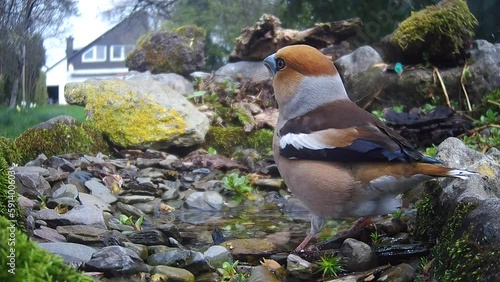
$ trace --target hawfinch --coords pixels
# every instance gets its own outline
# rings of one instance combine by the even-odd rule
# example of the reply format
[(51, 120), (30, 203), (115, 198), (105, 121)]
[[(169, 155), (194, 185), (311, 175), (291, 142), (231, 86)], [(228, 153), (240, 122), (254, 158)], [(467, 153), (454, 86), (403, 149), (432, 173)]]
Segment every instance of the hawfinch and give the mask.
[(465, 179), (474, 172), (443, 167), (438, 160), (424, 156), (405, 139), (371, 114), (360, 108), (349, 99), (338, 72), (330, 60), (315, 48), (304, 45), (295, 45), (282, 48), (265, 59), (264, 63), (273, 77), (273, 84), (275, 95), (279, 108), (279, 116), (274, 135), (273, 145), (274, 157), (279, 170), (285, 182), (294, 195), (299, 198), (312, 214), (310, 233), (295, 251), (302, 251), (313, 236), (320, 232), (324, 224), (324, 219), (357, 218), (391, 213), (402, 205), (399, 195), (434, 177), (455, 177)]

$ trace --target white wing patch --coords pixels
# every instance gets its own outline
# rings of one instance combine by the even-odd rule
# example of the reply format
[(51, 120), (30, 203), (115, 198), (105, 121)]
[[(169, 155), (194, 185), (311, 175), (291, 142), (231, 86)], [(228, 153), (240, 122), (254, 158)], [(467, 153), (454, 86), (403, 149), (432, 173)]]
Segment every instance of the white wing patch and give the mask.
[(280, 148), (283, 149), (288, 145), (290, 145), (300, 150), (300, 149), (305, 148), (315, 150), (328, 149), (332, 149), (336, 147), (328, 145), (316, 138), (311, 134), (306, 134), (302, 133), (296, 134), (292, 133), (288, 133), (280, 138)]

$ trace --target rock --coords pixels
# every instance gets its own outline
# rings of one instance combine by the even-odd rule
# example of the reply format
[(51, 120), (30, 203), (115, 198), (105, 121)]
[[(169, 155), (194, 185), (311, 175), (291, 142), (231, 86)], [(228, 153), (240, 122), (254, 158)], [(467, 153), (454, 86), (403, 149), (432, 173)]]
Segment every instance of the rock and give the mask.
[(15, 167), (14, 170), (15, 179), (19, 194), (31, 199), (37, 199), (41, 196), (46, 195), (51, 188), (49, 183), (45, 180), (44, 176), (48, 176), (49, 174), (48, 170), (40, 167)]
[(258, 263), (259, 260), (270, 255), (274, 251), (276, 250), (276, 245), (266, 240), (258, 239), (236, 239), (232, 240), (228, 240), (221, 245), (225, 247), (230, 251), (233, 256), (235, 260), (246, 261), (250, 263)]
[(267, 69), (261, 61), (257, 62), (242, 61), (240, 62), (228, 63), (223, 66), (216, 71), (214, 75), (215, 82), (220, 83), (227, 81), (234, 83), (238, 83), (258, 77), (268, 73)]
[(116, 209), (116, 211), (120, 212), (128, 216), (133, 216), (134, 218), (138, 218), (146, 214), (139, 209), (130, 205), (121, 203), (122, 202), (118, 202), (115, 207)]
[(153, 74), (174, 72), (183, 75), (187, 75), (192, 72), (201, 69), (205, 66), (204, 49), (205, 30), (196, 26), (192, 25), (180, 27), (172, 31), (168, 31), (162, 30), (153, 32), (146, 35), (140, 40), (137, 46), (127, 57), (126, 64), (129, 69), (141, 72), (148, 70)]
[(287, 276), (290, 278), (298, 279), (298, 281), (306, 281), (310, 280), (313, 275), (317, 270), (318, 266), (303, 259), (297, 255), (293, 254), (289, 254), (287, 258)]
[(125, 247), (137, 253), (142, 260), (146, 260), (149, 255), (147, 246), (139, 244), (137, 244), (129, 242), (124, 242), (124, 247)]
[(126, 204), (144, 203), (152, 201), (156, 198), (153, 196), (134, 195), (128, 195), (126, 196), (119, 196), (118, 199), (122, 202)]
[(251, 282), (274, 282), (285, 281), (285, 279), (280, 279), (273, 274), (268, 268), (262, 265), (251, 268), (252, 269), (250, 275), (247, 279), (246, 281)]
[(488, 93), (496, 89), (500, 88), (500, 74), (499, 70), (500, 62), (500, 43), (493, 44), (483, 40), (475, 40), (473, 44), (472, 48), (467, 51), (474, 62), (469, 66), (469, 70), (472, 79), (466, 79), (465, 82), (468, 94), (479, 98), (481, 94)]
[(105, 202), (99, 198), (90, 194), (80, 193), (79, 196), (80, 201), (82, 205), (87, 206), (92, 206), (102, 211), (100, 212), (107, 211), (111, 211), (111, 207), (110, 204)]
[(370, 246), (365, 243), (352, 238), (347, 238), (343, 243), (340, 249), (340, 254), (343, 258), (342, 261), (345, 261), (345, 266), (346, 270), (355, 272), (356, 271), (361, 271), (376, 267), (377, 265), (377, 259), (376, 255), (373, 251)]
[(77, 187), (79, 192), (81, 192), (88, 193), (88, 189), (84, 185), (86, 181), (88, 181), (93, 178), (92, 174), (86, 171), (76, 171), (69, 174), (67, 180), (69, 184), (73, 184)]
[[(65, 96), (68, 103), (81, 105), (86, 104), (90, 109), (88, 119), (92, 121), (97, 129), (106, 134), (114, 144), (124, 147), (144, 149), (163, 149), (173, 146), (185, 147), (200, 144), (204, 141), (205, 135), (209, 128), (209, 121), (207, 117), (196, 109), (187, 99), (177, 92), (159, 82), (154, 81), (122, 80), (88, 80), (84, 82), (67, 84), (65, 92)], [(123, 112), (123, 108), (130, 109)]]
[(37, 159), (32, 160), (25, 164), (25, 166), (41, 167), (43, 164), (46, 159), (47, 161), (47, 158), (45, 154), (41, 153), (35, 158)]
[(500, 211), (500, 199), (498, 198), (483, 200), (467, 217), (463, 222), (459, 232), (464, 233), (469, 233), (471, 236), (471, 240), (478, 242), (486, 242), (493, 245), (499, 246), (500, 244), (500, 227), (500, 217), (498, 216)]
[(343, 56), (336, 61), (335, 65), (342, 74), (345, 83), (347, 83), (351, 78), (363, 73), (374, 65), (377, 64), (383, 63), (382, 58), (378, 52), (368, 45), (360, 47), (350, 54)]
[(67, 206), (70, 208), (72, 208), (78, 205), (80, 205), (80, 202), (77, 200), (73, 198), (67, 197), (60, 197), (58, 198), (53, 198), (48, 200), (46, 204), (47, 207), (51, 209), (56, 208), (58, 205)]
[(388, 281), (394, 282), (392, 281), (403, 282), (410, 282), (415, 281), (416, 274), (415, 273), (415, 269), (408, 264), (404, 263), (403, 263), (396, 266), (393, 266), (386, 270), (381, 273), (379, 279), (378, 277), (377, 281), (384, 281), (390, 282)]
[(174, 238), (174, 239), (178, 241), (182, 241), (182, 238), (176, 225), (175, 225), (171, 223), (164, 223), (166, 224), (162, 224), (155, 227), (155, 229), (161, 231), (165, 236)]
[(67, 172), (62, 172), (58, 170), (51, 168), (49, 169), (50, 175), (51, 176), (45, 177), (46, 182), (53, 183), (61, 180), (65, 180), (68, 176), (71, 173)]
[(127, 276), (142, 272), (149, 272), (145, 264), (135, 252), (126, 248), (119, 246), (107, 246), (98, 251), (93, 254), (91, 259), (85, 263), (84, 268), (87, 271), (102, 271), (107, 276)]
[(75, 167), (72, 163), (67, 160), (60, 157), (54, 156), (52, 156), (44, 162), (44, 165), (56, 169), (60, 169), (67, 172), (71, 172), (75, 171)]
[(261, 178), (263, 179), (258, 179), (252, 183), (254, 184), (254, 185), (262, 187), (274, 188), (274, 189), (278, 190), (284, 187), (284, 180), (280, 178), (279, 179), (267, 178)]
[(76, 120), (72, 117), (67, 115), (60, 115), (38, 124), (32, 127), (34, 129), (48, 129), (52, 128), (58, 124), (59, 123), (60, 123), (71, 126), (76, 124)]
[(222, 196), (218, 192), (214, 191), (209, 191), (205, 192), (194, 192), (189, 195), (184, 203), (188, 207), (202, 210), (207, 211), (220, 211), (224, 204), (224, 200)]
[(168, 281), (179, 282), (194, 282), (195, 278), (193, 274), (185, 269), (163, 265), (158, 265), (154, 267), (153, 268), (151, 272), (153, 275), (156, 274), (164, 274), (167, 278), (168, 276)]
[(186, 96), (190, 93), (194, 91), (193, 84), (188, 80), (184, 77), (178, 74), (174, 73), (166, 73), (152, 74), (148, 71), (140, 73), (135, 71), (131, 71), (128, 75), (124, 77), (124, 79), (131, 80), (151, 80), (158, 81), (165, 85)]
[(376, 226), (376, 230), (379, 230), (388, 236), (393, 236), (401, 232), (403, 232), (407, 230), (407, 226), (404, 222), (399, 219), (395, 218), (391, 218), (378, 223), (377, 221)]
[(65, 236), (69, 242), (80, 243), (102, 243), (104, 235), (108, 232), (106, 229), (85, 225), (69, 225), (67, 226), (57, 226), (56, 231)]
[(203, 254), (212, 267), (217, 268), (222, 268), (222, 263), (227, 262), (232, 263), (232, 259), (231, 252), (226, 248), (222, 246), (210, 246)]
[(191, 252), (187, 250), (184, 250), (176, 248), (170, 248), (170, 249), (150, 255), (146, 261), (150, 265), (155, 266), (160, 265), (164, 265), (185, 268), (191, 258)]
[(33, 231), (33, 234), (37, 237), (43, 240), (40, 241), (47, 242), (66, 242), (66, 238), (55, 230), (44, 226), (40, 226), (40, 228)]
[(245, 170), (245, 171), (249, 169), (239, 163), (224, 156), (216, 154), (217, 155), (209, 154), (203, 150), (195, 150), (189, 154), (184, 158), (173, 165), (176, 168), (194, 169), (195, 168), (207, 168), (211, 170), (220, 170), (227, 171), (236, 169)]
[(163, 245), (167, 244), (168, 240), (168, 239), (161, 231), (153, 229), (148, 229), (150, 230), (143, 230), (135, 232), (132, 233), (127, 236), (129, 240), (133, 243), (140, 244), (148, 246), (153, 245)]
[(170, 189), (166, 189), (164, 193), (163, 193), (161, 197), (162, 201), (165, 201), (174, 200), (178, 198), (179, 198), (179, 193), (176, 189), (172, 188), (168, 188)]
[(85, 186), (91, 191), (91, 195), (96, 197), (100, 199), (104, 202), (110, 204), (111, 204), (115, 203), (118, 199), (116, 196), (112, 194), (110, 190), (105, 186), (99, 182), (95, 180), (90, 180), (85, 182)]
[(65, 185), (64, 185), (59, 188), (52, 193), (52, 198), (59, 198), (66, 197), (75, 199), (80, 195), (76, 186), (72, 184), (67, 184)]
[(97, 251), (93, 248), (85, 245), (73, 243), (59, 242), (55, 242), (53, 243), (38, 243), (37, 246), (48, 251), (48, 252), (60, 255), (64, 257), (72, 257), (76, 258), (85, 262), (91, 259), (92, 255)]
[(53, 210), (49, 209), (44, 209), (40, 210), (35, 213), (35, 219), (45, 220), (49, 226), (53, 227), (61, 225), (77, 225), (81, 224), (94, 226), (100, 228), (105, 228), (104, 220), (103, 218), (102, 211), (95, 207), (89, 206), (80, 205), (75, 207), (66, 213), (61, 215)]
[(274, 108), (268, 108), (263, 111), (263, 112), (256, 115), (254, 117), (256, 125), (256, 128), (268, 127), (272, 129), (274, 129), (277, 123), (278, 117), (278, 113), (279, 113), (278, 109)]

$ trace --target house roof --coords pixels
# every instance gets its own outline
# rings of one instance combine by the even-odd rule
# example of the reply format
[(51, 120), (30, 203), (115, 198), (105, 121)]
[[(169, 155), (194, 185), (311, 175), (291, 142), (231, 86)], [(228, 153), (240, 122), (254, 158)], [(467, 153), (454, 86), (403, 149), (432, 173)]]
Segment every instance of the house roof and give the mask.
[(134, 18), (138, 18), (146, 15), (145, 11), (140, 10), (130, 15), (125, 18), (120, 22), (114, 26), (104, 33), (99, 36), (94, 40), (85, 46), (81, 48), (78, 50), (75, 49), (72, 55), (68, 58), (67, 57), (68, 61), (80, 54), (89, 47), (93, 45), (95, 43), (102, 37), (111, 32), (121, 25), (130, 20)]

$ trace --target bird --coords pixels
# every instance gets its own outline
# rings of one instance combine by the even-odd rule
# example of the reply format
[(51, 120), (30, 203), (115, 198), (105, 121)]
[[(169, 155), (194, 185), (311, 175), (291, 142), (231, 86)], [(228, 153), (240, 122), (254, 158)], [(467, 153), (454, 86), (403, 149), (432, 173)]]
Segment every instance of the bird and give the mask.
[(370, 113), (362, 109), (350, 100), (340, 76), (334, 64), (316, 48), (306, 45), (294, 45), (284, 47), (264, 59), (263, 63), (271, 75), (275, 98), (279, 109), (279, 115), (273, 138), (273, 154), (278, 169), (288, 188), (302, 202), (312, 215), (310, 232), (294, 251), (302, 252), (311, 239), (322, 230), (326, 219), (366, 218), (391, 213), (401, 207), (401, 194), (419, 186), (425, 181), (438, 177), (452, 177), (466, 179), (476, 172), (446, 167), (437, 159), (423, 155), (407, 140)]

